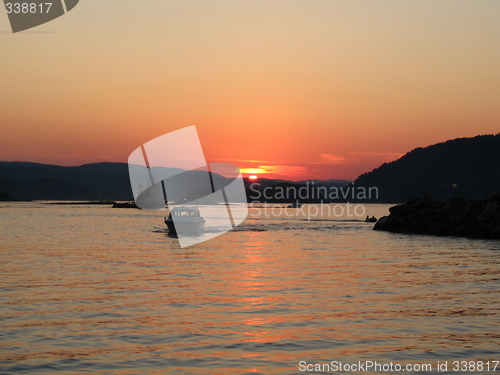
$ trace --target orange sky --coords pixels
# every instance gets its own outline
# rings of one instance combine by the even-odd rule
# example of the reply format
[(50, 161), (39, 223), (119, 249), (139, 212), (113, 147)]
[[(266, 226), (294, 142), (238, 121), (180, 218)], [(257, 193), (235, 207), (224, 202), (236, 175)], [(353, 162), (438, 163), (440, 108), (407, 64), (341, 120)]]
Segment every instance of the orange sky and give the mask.
[(15, 34), (11, 34), (5, 12), (0, 12), (0, 127), (0, 160), (19, 160), (69, 165), (105, 161), (126, 162), (129, 154), (142, 143), (173, 130), (196, 124), (207, 159), (214, 162), (232, 162), (243, 168), (263, 168), (267, 176), (299, 180), (307, 178), (337, 178), (352, 179), (415, 148), (458, 137), (500, 132), (500, 5), (499, 1), (421, 1), (252, 0), (147, 1), (85, 0), (67, 15), (35, 29)]

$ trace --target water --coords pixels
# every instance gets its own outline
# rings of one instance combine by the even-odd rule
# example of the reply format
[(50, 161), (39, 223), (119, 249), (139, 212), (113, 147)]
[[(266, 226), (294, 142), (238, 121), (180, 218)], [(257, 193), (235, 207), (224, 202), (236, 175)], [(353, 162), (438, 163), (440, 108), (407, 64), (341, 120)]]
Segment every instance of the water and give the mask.
[[(372, 224), (345, 215), (341, 217), (326, 214), (308, 221), (305, 215), (265, 217), (262, 208), (259, 217), (252, 217), (234, 231), (201, 244), (181, 249), (175, 239), (167, 237), (162, 219), (165, 213), (95, 206), (59, 206), (40, 203), (7, 203), (0, 206), (0, 373), (38, 374), (49, 373), (80, 374), (236, 374), (243, 373), (288, 374), (304, 373), (299, 366), (300, 361), (311, 364), (339, 361), (350, 363), (367, 360), (405, 364), (432, 363), (433, 372), (415, 371), (406, 373), (436, 373), (437, 362), (449, 361), (449, 374), (452, 361), (500, 361), (499, 309), (500, 305), (500, 242), (423, 236), (409, 236), (372, 231)], [(388, 205), (366, 205), (367, 214), (380, 216), (387, 211)], [(492, 373), (475, 369), (472, 373)], [(250, 210), (256, 216), (259, 207)]]

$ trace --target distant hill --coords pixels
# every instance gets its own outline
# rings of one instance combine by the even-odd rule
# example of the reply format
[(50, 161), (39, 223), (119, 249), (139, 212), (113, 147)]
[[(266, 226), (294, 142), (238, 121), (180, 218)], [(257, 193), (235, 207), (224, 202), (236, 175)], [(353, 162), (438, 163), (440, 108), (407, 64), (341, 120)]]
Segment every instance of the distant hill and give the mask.
[(69, 167), (26, 162), (0, 162), (0, 193), (13, 200), (129, 200), (132, 196), (128, 173), (128, 165), (124, 163), (100, 163)]
[[(132, 199), (132, 192), (129, 179), (128, 164), (124, 163), (100, 163), (69, 167), (26, 162), (0, 162), (0, 200), (113, 200), (122, 201)], [(244, 180), (250, 202), (254, 200), (251, 195), (257, 191), (270, 190), (271, 196), (277, 186), (290, 188), (296, 190), (307, 187), (309, 192), (307, 195), (316, 199), (303, 199), (304, 202), (318, 201), (323, 198), (317, 193), (318, 187), (343, 186), (349, 185), (349, 181), (340, 180), (318, 181), (320, 180), (295, 182), (260, 178), (256, 184), (255, 190), (250, 190), (250, 186), (255, 182)], [(210, 193), (212, 191), (205, 191), (199, 187), (199, 171), (189, 171), (171, 181), (171, 188), (179, 193), (169, 196), (169, 200), (180, 201), (195, 199)], [(231, 181), (215, 173), (212, 175), (215, 186), (224, 186)], [(290, 198), (270, 199), (272, 200), (262, 198), (258, 201), (291, 202)], [(184, 186), (190, 186), (194, 189), (188, 192)]]
[(331, 193), (332, 189), (343, 189), (353, 182), (344, 180), (330, 180), (326, 181), (318, 180), (287, 181), (288, 180), (260, 178), (256, 181), (245, 179), (245, 184), (248, 202), (285, 203), (299, 202), (302, 203), (317, 203), (322, 202), (329, 203), (345, 201), (338, 198), (334, 199)]
[(363, 174), (354, 182), (355, 186), (378, 187), (379, 195), (378, 202), (398, 203), (406, 201), (411, 195), (420, 196), (427, 194), (435, 200), (444, 200), (453, 196), (452, 184), (457, 184), (456, 195), (468, 199), (480, 199), (490, 197), (493, 193), (500, 192), (500, 134), (495, 135), (483, 135), (470, 138), (460, 138), (422, 148), (414, 149), (396, 161), (384, 164), (371, 172)]

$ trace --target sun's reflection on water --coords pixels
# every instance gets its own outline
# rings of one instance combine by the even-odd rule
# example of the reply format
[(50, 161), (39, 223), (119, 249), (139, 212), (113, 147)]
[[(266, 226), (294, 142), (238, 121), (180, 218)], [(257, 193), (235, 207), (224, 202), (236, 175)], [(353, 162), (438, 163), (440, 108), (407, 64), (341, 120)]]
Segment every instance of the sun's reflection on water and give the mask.
[[(238, 288), (241, 296), (239, 300), (242, 302), (240, 319), (244, 327), (243, 334), (247, 337), (242, 341), (253, 343), (268, 343), (277, 342), (282, 339), (282, 335), (272, 332), (268, 329), (269, 325), (275, 323), (279, 320), (276, 316), (271, 317), (267, 310), (273, 308), (276, 303), (280, 300), (279, 296), (268, 293), (279, 288), (278, 284), (280, 278), (276, 268), (276, 263), (272, 261), (267, 253), (265, 241), (261, 239), (261, 233), (257, 232), (247, 234), (250, 238), (244, 245), (244, 254), (239, 264), (241, 271), (241, 277), (238, 281)], [(261, 360), (267, 360), (265, 355), (256, 356), (254, 352), (245, 354)]]

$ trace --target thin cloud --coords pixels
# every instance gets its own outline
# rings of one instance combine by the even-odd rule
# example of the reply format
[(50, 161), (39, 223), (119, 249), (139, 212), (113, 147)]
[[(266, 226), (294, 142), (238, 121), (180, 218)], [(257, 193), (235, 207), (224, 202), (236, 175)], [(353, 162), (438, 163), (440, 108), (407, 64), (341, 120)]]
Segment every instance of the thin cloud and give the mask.
[(253, 163), (273, 163), (273, 161), (265, 160), (261, 160), (243, 159), (237, 159), (219, 158), (215, 158), (214, 161), (230, 162), (234, 162)]
[(380, 155), (393, 156), (400, 156), (404, 155), (404, 153), (386, 152), (349, 152), (349, 154), (353, 155), (372, 156)]
[(320, 154), (320, 159), (315, 161), (309, 164), (322, 164), (326, 165), (337, 164), (345, 164), (347, 161), (346, 157), (339, 155), (330, 154), (322, 153), (324, 154)]
[(355, 157), (364, 158), (362, 159), (369, 158), (390, 161), (392, 161), (398, 159), (404, 155), (404, 153), (388, 152), (350, 152), (349, 155), (353, 155)]
[(272, 165), (274, 166), (266, 165), (261, 165), (257, 167), (246, 168), (242, 168), (241, 171), (242, 173), (265, 174), (300, 174), (306, 172), (307, 168), (302, 166), (286, 165)]

